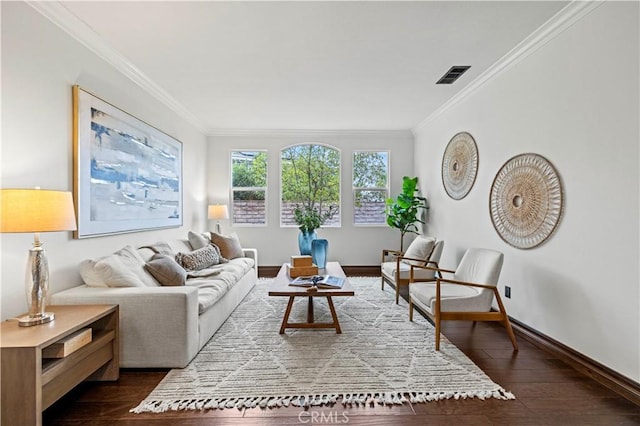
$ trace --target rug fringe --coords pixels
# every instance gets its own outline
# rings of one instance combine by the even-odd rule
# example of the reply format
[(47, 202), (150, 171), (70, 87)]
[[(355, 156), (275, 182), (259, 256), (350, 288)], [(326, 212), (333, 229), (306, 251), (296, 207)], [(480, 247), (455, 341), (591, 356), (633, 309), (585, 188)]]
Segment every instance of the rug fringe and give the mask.
[(315, 406), (332, 406), (340, 399), (343, 406), (371, 406), (380, 405), (384, 406), (401, 405), (407, 403), (424, 403), (449, 399), (468, 399), (477, 398), (483, 400), (491, 398), (506, 400), (516, 399), (513, 394), (501, 388), (488, 391), (466, 392), (408, 392), (354, 393), (314, 395), (304, 395), (265, 397), (195, 399), (179, 400), (145, 400), (129, 411), (136, 414), (145, 413), (160, 413), (170, 411), (236, 408), (240, 410), (244, 408), (271, 408), (292, 406), (305, 408)]

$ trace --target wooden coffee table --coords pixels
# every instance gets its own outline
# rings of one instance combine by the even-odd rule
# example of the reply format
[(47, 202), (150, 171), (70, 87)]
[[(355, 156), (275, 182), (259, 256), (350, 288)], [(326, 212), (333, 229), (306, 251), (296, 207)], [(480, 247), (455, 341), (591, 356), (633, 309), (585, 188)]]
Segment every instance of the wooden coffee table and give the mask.
[[(355, 294), (340, 265), (338, 262), (327, 262), (326, 268), (319, 271), (319, 274), (343, 277), (345, 281), (343, 287), (339, 289), (319, 289), (314, 292), (308, 292), (306, 287), (290, 286), (289, 284), (291, 280), (288, 275), (286, 265), (283, 265), (273, 283), (269, 289), (269, 296), (285, 296), (289, 297), (288, 303), (279, 333), (283, 335), (287, 328), (334, 328), (339, 335), (341, 330), (336, 312), (333, 304), (332, 297), (337, 296), (352, 296)], [(314, 321), (313, 297), (325, 297), (330, 310), (333, 322), (329, 323), (318, 323)], [(295, 297), (308, 297), (307, 321), (303, 322), (293, 323), (289, 322), (289, 318)]]

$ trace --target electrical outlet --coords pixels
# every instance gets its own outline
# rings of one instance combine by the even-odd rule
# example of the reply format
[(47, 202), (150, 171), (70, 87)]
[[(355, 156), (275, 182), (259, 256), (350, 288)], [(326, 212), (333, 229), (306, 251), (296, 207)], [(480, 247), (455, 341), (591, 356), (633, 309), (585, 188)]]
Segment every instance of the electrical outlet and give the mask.
[(505, 297), (507, 298), (511, 298), (511, 287), (509, 286), (505, 286)]

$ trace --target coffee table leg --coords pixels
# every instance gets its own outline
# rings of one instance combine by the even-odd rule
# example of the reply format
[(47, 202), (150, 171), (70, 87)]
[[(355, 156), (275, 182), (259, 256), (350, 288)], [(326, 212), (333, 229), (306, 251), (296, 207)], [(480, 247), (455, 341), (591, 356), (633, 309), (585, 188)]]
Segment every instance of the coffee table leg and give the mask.
[(290, 296), (289, 299), (282, 323), (279, 333), (280, 334), (284, 334), (286, 327), (288, 324), (288, 320), (292, 307), (294, 300), (295, 296)]
[(308, 298), (308, 309), (307, 322), (311, 324), (312, 323), (314, 322), (314, 313), (313, 298), (314, 297), (310, 296)]
[(336, 312), (332, 301), (332, 297), (331, 296), (327, 296), (327, 303), (328, 303), (335, 327), (336, 331), (337, 334), (341, 334), (341, 330)]

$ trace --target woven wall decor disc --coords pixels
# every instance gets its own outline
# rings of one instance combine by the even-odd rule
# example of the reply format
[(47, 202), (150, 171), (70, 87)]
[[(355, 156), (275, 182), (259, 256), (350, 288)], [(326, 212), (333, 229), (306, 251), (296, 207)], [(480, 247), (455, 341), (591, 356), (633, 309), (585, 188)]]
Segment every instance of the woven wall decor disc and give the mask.
[(563, 206), (563, 193), (560, 179), (551, 163), (543, 157), (536, 154), (528, 153), (515, 156), (506, 162), (498, 172), (493, 182), (490, 194), (490, 214), (495, 229), (503, 240), (516, 248), (525, 249), (536, 247), (545, 241), (555, 230), (562, 214)]
[(468, 132), (461, 132), (453, 136), (448, 144), (443, 155), (442, 166), (442, 179), (445, 190), (450, 197), (457, 200), (464, 198), (470, 191), (475, 181), (478, 168), (478, 150), (474, 139)]

